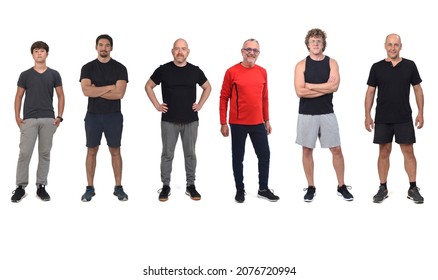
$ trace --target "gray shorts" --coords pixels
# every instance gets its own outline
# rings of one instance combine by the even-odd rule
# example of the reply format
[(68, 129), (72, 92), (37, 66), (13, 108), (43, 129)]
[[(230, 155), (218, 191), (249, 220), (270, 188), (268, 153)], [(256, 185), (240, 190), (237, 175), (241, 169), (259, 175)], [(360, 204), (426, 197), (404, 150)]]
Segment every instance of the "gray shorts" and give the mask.
[(340, 139), (339, 128), (336, 116), (333, 112), (329, 114), (317, 115), (309, 115), (299, 114), (297, 122), (297, 132), (296, 143), (304, 147), (311, 148), (315, 148), (317, 137), (320, 141), (321, 148), (330, 148), (340, 146)]

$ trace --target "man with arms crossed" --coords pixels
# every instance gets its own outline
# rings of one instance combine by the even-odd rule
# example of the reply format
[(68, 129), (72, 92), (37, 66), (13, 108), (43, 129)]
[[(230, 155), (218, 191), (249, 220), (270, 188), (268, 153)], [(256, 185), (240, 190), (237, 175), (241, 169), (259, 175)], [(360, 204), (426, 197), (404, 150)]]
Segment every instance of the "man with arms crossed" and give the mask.
[(113, 49), (113, 40), (109, 35), (104, 34), (97, 37), (96, 42), (96, 49), (98, 58), (84, 65), (81, 70), (80, 80), (83, 93), (88, 99), (88, 106), (85, 120), (86, 142), (87, 149), (86, 164), (87, 184), (86, 191), (80, 199), (85, 202), (90, 201), (95, 194), (94, 181), (97, 154), (101, 143), (102, 134), (105, 134), (108, 147), (111, 155), (113, 171), (115, 179), (115, 186), (113, 194), (121, 201), (128, 201), (128, 196), (124, 191), (121, 183), (122, 177), (122, 159), (120, 150), (123, 125), (123, 116), (121, 112), (121, 99), (124, 97), (128, 81), (128, 75), (126, 67), (117, 61), (111, 58), (110, 54)]
[(333, 93), (337, 91), (340, 81), (339, 68), (337, 62), (324, 54), (326, 46), (326, 33), (320, 29), (310, 29), (305, 38), (305, 44), (310, 54), (304, 59), (297, 63), (295, 70), (295, 88), (297, 96), (300, 98), (296, 143), (302, 146), (302, 158), (303, 166), (308, 185), (304, 199), (305, 202), (312, 202), (315, 195), (313, 150), (318, 137), (322, 148), (329, 148), (332, 154), (332, 160), (338, 182), (337, 189), (337, 194), (347, 201), (352, 201), (354, 196), (347, 190), (351, 187), (345, 185), (344, 178), (344, 159), (341, 148), (339, 129), (337, 119), (333, 109)]

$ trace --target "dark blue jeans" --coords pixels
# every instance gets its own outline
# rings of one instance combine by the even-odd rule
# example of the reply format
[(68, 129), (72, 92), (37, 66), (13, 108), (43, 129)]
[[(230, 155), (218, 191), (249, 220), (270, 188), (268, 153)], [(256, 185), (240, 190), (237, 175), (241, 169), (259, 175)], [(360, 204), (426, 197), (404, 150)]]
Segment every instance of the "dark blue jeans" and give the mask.
[(254, 125), (242, 125), (230, 124), (231, 129), (232, 147), (232, 161), (234, 177), (237, 190), (240, 190), (244, 188), (243, 177), (243, 163), (245, 151), (246, 138), (249, 135), (251, 141), (258, 159), (259, 183), (259, 189), (268, 189), (268, 183), (270, 159), (270, 151), (268, 141), (267, 132), (264, 124)]

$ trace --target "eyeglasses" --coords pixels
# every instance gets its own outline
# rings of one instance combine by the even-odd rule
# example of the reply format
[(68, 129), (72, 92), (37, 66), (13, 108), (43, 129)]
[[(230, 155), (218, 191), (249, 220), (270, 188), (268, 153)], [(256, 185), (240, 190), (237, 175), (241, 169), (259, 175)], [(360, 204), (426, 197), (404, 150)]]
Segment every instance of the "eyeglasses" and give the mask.
[(256, 55), (258, 55), (260, 52), (260, 50), (256, 48), (243, 48), (245, 49), (241, 49), (247, 52), (248, 54), (252, 52)]
[(309, 45), (321, 45), (323, 43), (322, 40), (309, 40)]

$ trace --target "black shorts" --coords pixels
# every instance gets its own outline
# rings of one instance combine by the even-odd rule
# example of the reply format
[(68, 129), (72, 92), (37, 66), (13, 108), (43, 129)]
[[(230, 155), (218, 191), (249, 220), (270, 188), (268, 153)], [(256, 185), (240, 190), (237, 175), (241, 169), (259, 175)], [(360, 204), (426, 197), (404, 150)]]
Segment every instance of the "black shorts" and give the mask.
[(414, 126), (412, 121), (407, 123), (387, 124), (375, 124), (374, 133), (374, 138), (373, 143), (378, 144), (382, 144), (391, 143), (393, 140), (393, 136), (395, 136), (395, 142), (399, 144), (412, 144), (416, 142), (415, 131)]
[(86, 142), (86, 146), (90, 148), (96, 147), (100, 145), (101, 143), (102, 134), (104, 134), (109, 147), (120, 147), (123, 127), (123, 116), (121, 112), (117, 112), (104, 114), (96, 114), (87, 112), (85, 119)]

